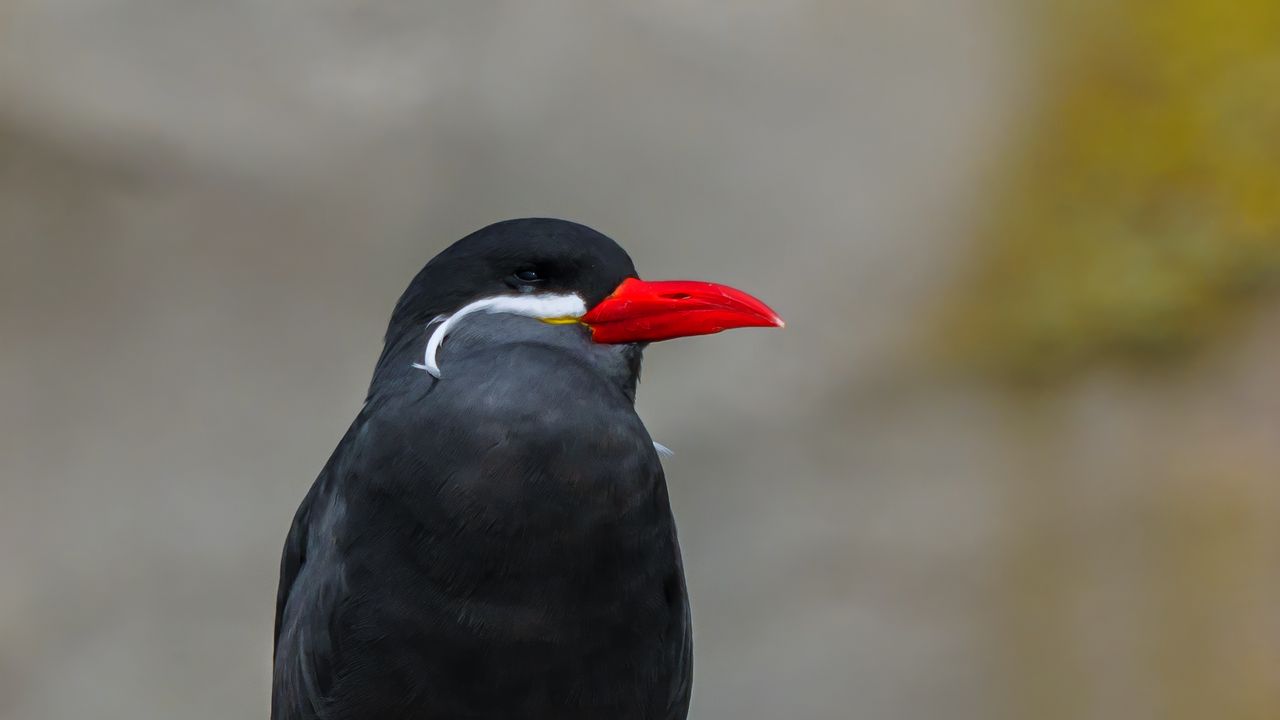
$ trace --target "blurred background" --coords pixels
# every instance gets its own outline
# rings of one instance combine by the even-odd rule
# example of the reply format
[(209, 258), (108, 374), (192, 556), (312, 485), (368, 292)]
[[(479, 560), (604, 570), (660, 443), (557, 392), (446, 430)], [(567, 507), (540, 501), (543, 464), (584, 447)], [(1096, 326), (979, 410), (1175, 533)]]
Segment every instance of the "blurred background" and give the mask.
[(2, 720), (266, 718), (277, 557), (294, 509), (361, 403), (391, 305), (420, 265), (452, 240), (497, 219), (544, 214), (586, 222), (621, 241), (646, 277), (719, 279), (767, 298), (789, 321), (786, 332), (738, 332), (651, 347), (639, 407), (654, 437), (677, 452), (666, 464), (693, 594), (697, 643), (694, 720), (892, 718), (1272, 719), (1280, 716), (1280, 382), (1280, 37), (1280, 5), (1272, 0), (874, 0), (553, 1), (6, 0), (0, 9), (0, 710)]

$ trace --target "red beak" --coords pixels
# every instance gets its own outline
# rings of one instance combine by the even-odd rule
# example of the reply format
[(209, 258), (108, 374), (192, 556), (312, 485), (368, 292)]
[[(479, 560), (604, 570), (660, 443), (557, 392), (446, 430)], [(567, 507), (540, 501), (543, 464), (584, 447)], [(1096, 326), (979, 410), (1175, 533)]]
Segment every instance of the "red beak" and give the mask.
[(601, 343), (654, 342), (680, 337), (709, 334), (740, 327), (784, 327), (784, 322), (773, 310), (759, 300), (739, 290), (715, 283), (692, 281), (645, 281), (635, 278), (628, 278), (580, 319), (590, 328), (593, 341)]

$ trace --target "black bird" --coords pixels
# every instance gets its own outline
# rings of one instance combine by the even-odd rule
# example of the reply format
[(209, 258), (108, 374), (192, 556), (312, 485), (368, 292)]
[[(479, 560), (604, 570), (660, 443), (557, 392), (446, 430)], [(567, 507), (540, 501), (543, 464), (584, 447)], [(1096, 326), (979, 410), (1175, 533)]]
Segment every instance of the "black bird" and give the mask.
[(488, 226), (445, 249), (419, 272), (394, 309), (365, 404), (298, 509), (284, 547), (276, 612), (272, 720), (684, 720), (689, 705), (691, 680), (690, 615), (679, 547), (660, 458), (633, 405), (644, 343), (744, 326), (782, 326), (775, 312), (745, 293), (712, 283), (640, 281), (628, 254), (608, 237), (582, 225), (552, 219), (522, 219)]

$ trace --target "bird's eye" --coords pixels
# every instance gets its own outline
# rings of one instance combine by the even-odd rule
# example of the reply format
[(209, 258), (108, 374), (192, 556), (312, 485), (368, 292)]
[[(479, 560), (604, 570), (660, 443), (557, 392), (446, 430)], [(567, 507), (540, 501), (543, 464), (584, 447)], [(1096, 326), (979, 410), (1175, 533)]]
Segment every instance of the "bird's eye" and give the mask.
[(531, 283), (542, 280), (541, 275), (536, 270), (530, 269), (523, 269), (514, 273), (515, 278), (522, 282)]

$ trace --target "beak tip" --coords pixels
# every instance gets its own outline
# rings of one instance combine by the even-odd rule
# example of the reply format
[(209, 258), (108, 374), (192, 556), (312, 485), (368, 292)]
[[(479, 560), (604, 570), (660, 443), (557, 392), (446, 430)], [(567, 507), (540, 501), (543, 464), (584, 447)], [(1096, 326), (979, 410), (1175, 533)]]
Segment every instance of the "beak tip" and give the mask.
[(782, 317), (770, 308), (766, 307), (761, 314), (761, 319), (765, 321), (764, 327), (786, 328), (786, 323)]

